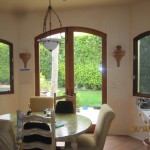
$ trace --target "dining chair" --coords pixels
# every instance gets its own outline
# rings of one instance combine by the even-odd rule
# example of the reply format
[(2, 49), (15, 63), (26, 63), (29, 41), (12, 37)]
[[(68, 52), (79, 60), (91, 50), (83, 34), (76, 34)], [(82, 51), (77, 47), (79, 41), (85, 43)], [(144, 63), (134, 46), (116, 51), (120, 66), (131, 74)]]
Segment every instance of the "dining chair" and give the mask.
[(67, 95), (66, 94), (61, 96), (57, 96), (55, 92), (54, 94), (54, 103), (55, 113), (76, 113), (76, 95), (74, 92), (73, 96)]
[(30, 104), (29, 105), (31, 106), (29, 106), (32, 112), (42, 112), (47, 108), (53, 109), (54, 105), (54, 101), (53, 97), (41, 96), (34, 96), (30, 98)]
[(76, 141), (77, 143), (77, 150), (103, 150), (103, 149), (105, 142), (111, 123), (115, 116), (115, 114), (112, 108), (107, 104), (103, 104), (99, 113), (99, 114), (95, 129), (93, 134), (83, 134), (77, 137)]
[(16, 150), (16, 144), (14, 131), (12, 122), (8, 120), (4, 120), (0, 119), (0, 150)]
[[(55, 119), (54, 110), (51, 110), (51, 113), (47, 116), (35, 114), (27, 115), (22, 116), (24, 117), (17, 117), (17, 120), (21, 118), (22, 122), (22, 136), (21, 149), (33, 149), (54, 150), (56, 149), (55, 129)], [(21, 121), (18, 121), (19, 125), (20, 124), (19, 122)], [(18, 116), (21, 114), (17, 115)]]
[[(56, 93), (54, 93), (54, 104), (55, 112), (56, 114), (71, 113), (76, 113), (76, 95), (74, 92), (73, 96), (67, 95), (66, 94), (61, 96), (56, 96)], [(74, 142), (74, 138), (70, 139), (70, 138), (67, 139), (62, 141), (62, 140), (58, 142), (63, 142), (65, 143), (63, 148), (66, 149), (71, 149), (71, 144), (73, 140)]]

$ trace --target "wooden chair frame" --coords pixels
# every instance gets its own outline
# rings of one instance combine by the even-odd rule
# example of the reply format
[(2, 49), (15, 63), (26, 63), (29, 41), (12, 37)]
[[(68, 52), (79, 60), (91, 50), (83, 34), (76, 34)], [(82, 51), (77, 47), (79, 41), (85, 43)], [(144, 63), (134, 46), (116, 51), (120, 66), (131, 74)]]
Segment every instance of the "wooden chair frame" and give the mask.
[[(40, 148), (45, 150), (49, 150), (50, 149), (55, 150), (56, 148), (55, 130), (55, 117), (54, 110), (51, 110), (51, 115), (47, 117), (43, 115), (43, 116), (35, 114), (32, 114), (27, 116), (27, 115), (22, 117), (22, 126), (23, 128), (25, 123), (29, 123), (36, 122), (45, 123), (50, 126), (50, 131), (49, 131), (42, 129), (37, 128), (27, 129), (22, 129), (22, 138), (24, 138), (24, 136), (30, 136), (35, 134), (42, 135), (40, 136), (51, 138), (51, 144), (47, 144), (36, 141), (29, 143), (25, 143), (22, 139), (22, 143), (20, 144), (21, 149), (22, 149), (26, 148), (24, 149)], [(18, 111), (17, 116), (17, 122), (20, 122), (18, 120), (20, 111)], [(18, 125), (20, 123), (16, 124)]]

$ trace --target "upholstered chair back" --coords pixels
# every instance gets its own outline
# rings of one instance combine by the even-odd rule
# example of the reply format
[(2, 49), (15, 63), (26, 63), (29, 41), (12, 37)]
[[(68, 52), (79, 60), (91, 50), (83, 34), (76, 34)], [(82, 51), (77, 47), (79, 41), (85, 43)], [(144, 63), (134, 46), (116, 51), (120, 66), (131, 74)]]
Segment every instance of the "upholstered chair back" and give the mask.
[(99, 147), (100, 150), (102, 150), (107, 136), (109, 129), (110, 126), (112, 121), (115, 116), (115, 114), (111, 107), (109, 105), (105, 104), (104, 103), (99, 113), (98, 119), (96, 125), (95, 131), (94, 132), (94, 136), (97, 147)]
[(15, 136), (13, 128), (13, 124), (12, 122), (8, 120), (4, 120), (0, 119), (0, 150), (16, 150), (16, 147)]

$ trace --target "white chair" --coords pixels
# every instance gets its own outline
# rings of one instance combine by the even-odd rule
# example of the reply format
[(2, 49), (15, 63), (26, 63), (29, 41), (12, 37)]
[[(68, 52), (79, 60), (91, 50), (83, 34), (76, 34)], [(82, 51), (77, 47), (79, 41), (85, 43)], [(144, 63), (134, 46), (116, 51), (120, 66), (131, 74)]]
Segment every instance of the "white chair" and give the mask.
[(41, 96), (34, 96), (30, 98), (30, 108), (32, 112), (42, 112), (46, 109), (44, 108), (49, 108), (53, 109), (54, 105), (54, 101), (53, 97)]
[(8, 120), (4, 120), (0, 119), (0, 150), (16, 150), (15, 136), (13, 128), (13, 126), (12, 122)]
[[(54, 95), (54, 104), (55, 112), (58, 113), (76, 113), (76, 95), (74, 92), (73, 96), (67, 95), (57, 96), (55, 92)], [(56, 105), (58, 104), (59, 106)]]
[(109, 129), (110, 126), (112, 121), (115, 116), (115, 114), (112, 108), (107, 104), (103, 104), (99, 113), (98, 119), (96, 125), (94, 133), (92, 135), (90, 134), (85, 134), (81, 135), (76, 139), (77, 145), (77, 150), (103, 150), (103, 149), (105, 142)]
[[(22, 125), (23, 127), (22, 132), (22, 138), (21, 149), (32, 149), (37, 148), (45, 150), (55, 150), (56, 148), (55, 130), (55, 119), (54, 110), (51, 110), (51, 113), (47, 116), (48, 117), (44, 116), (33, 114), (26, 116), (22, 117)], [(17, 117), (17, 121), (19, 118), (20, 117)], [(21, 114), (17, 115), (18, 116)], [(18, 122), (20, 122), (19, 120)]]

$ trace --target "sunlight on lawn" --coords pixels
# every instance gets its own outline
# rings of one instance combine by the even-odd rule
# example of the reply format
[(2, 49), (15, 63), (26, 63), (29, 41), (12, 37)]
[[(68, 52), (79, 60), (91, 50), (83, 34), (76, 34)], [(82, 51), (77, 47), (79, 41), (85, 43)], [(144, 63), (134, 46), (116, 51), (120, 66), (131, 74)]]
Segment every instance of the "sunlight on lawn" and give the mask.
[[(85, 90), (81, 89), (81, 90), (79, 89), (75, 91), (76, 95), (76, 101), (77, 107), (81, 107), (86, 106), (90, 107), (97, 106), (101, 106), (102, 104), (102, 91), (100, 90), (87, 90), (87, 89)], [(65, 89), (61, 88), (59, 90), (59, 95), (62, 95), (62, 90), (64, 94), (64, 90)]]
[(77, 107), (87, 106), (91, 107), (96, 106), (101, 106), (102, 102), (102, 94), (100, 90), (80, 90), (76, 91), (76, 97), (77, 103)]

